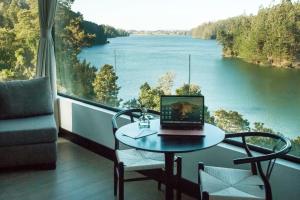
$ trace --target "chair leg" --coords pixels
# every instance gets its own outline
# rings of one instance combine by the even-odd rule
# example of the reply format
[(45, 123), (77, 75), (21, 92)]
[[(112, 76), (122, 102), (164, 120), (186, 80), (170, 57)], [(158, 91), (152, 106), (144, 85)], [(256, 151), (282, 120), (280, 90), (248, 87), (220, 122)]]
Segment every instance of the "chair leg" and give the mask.
[(158, 181), (158, 190), (161, 191), (161, 183), (162, 185), (161, 181)]
[(176, 198), (177, 200), (181, 200), (181, 183), (180, 185), (182, 174), (182, 159), (181, 157), (177, 157), (176, 161), (177, 163), (176, 180), (177, 178), (176, 183), (176, 188), (177, 186), (176, 194)]
[(119, 174), (118, 179), (118, 200), (124, 200), (124, 165), (122, 162), (118, 164), (118, 173), (119, 171), (118, 176)]
[(114, 196), (118, 195), (117, 194), (117, 189), (118, 177), (117, 173), (118, 167), (116, 162), (114, 162)]
[(198, 181), (199, 195), (198, 193), (199, 197), (198, 199), (201, 200), (207, 199), (205, 197), (207, 196), (203, 195), (203, 192), (201, 188), (202, 188), (201, 183), (202, 185), (200, 177), (200, 170), (204, 170), (204, 164), (200, 162), (198, 164)]
[(203, 192), (203, 200), (209, 200), (209, 194), (207, 192)]

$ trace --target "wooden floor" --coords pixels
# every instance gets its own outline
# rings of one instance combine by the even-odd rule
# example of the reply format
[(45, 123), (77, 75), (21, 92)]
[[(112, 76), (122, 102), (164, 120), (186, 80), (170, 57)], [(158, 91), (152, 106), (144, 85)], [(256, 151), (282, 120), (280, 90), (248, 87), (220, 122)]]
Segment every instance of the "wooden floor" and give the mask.
[[(0, 172), (0, 200), (97, 200), (106, 200), (115, 199), (113, 193), (113, 162), (66, 140), (60, 138), (58, 142), (58, 158), (56, 170), (30, 170), (11, 172)], [(150, 180), (146, 181), (130, 182), (125, 183), (125, 199), (132, 200), (164, 200), (164, 191), (157, 191), (157, 182)], [(192, 200), (193, 198), (183, 195), (183, 200)]]

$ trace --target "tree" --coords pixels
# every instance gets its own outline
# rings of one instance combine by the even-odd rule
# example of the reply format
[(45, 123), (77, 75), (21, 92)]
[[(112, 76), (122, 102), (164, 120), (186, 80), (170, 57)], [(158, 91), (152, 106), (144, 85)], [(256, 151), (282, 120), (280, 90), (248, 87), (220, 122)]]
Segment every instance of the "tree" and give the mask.
[(171, 72), (167, 72), (167, 73), (160, 77), (158, 81), (158, 86), (151, 88), (151, 87), (146, 81), (142, 86), (141, 84), (138, 100), (138, 104), (132, 104), (135, 103), (134, 99), (127, 102), (126, 101), (126, 105), (129, 105), (141, 107), (142, 106), (147, 108), (150, 109), (158, 111), (160, 110), (160, 96), (162, 95), (171, 94), (172, 88), (174, 82), (175, 74)]
[(103, 28), (105, 36), (108, 38), (120, 37), (129, 36), (129, 33), (126, 31), (121, 29), (117, 29), (111, 26), (107, 25), (101, 25), (102, 29)]
[(141, 106), (146, 107), (146, 108), (158, 111), (160, 110), (160, 96), (164, 94), (163, 90), (162, 90), (158, 88), (151, 88), (149, 84), (146, 82), (140, 87), (140, 91), (138, 100)]
[(219, 127), (227, 132), (234, 133), (246, 131), (249, 131), (250, 129), (248, 120), (243, 118), (242, 115), (235, 111), (226, 111), (222, 109), (221, 110), (217, 110), (214, 114), (215, 124)]
[(16, 60), (15, 59), (14, 53), (16, 49), (16, 48), (15, 44), (14, 46), (15, 38), (16, 37), (14, 31), (6, 28), (0, 28), (0, 70), (4, 69), (8, 69), (15, 65)]
[(74, 13), (71, 9), (71, 5), (73, 2), (73, 0), (60, 0), (58, 4), (55, 21), (55, 44), (57, 67), (58, 87), (59, 91), (72, 95), (88, 99), (94, 99), (95, 95), (94, 91), (93, 84), (96, 74), (97, 69), (89, 63), (85, 61), (81, 61), (76, 57), (80, 52), (82, 47), (91, 45), (95, 35), (87, 33), (84, 29), (83, 22), (83, 16), (79, 13)]
[(127, 109), (136, 108), (141, 108), (141, 106), (139, 102), (136, 98), (132, 98), (134, 99), (129, 100), (122, 104), (124, 105), (122, 107)]
[(100, 102), (106, 105), (117, 107), (118, 107), (121, 101), (117, 96), (120, 89), (120, 87), (118, 87), (117, 82), (118, 77), (115, 72), (113, 66), (106, 64), (104, 66), (100, 68), (93, 83), (94, 89), (94, 91), (96, 95), (96, 101)]
[(295, 156), (300, 157), (300, 136), (298, 136), (292, 140), (292, 149), (290, 153), (291, 154)]
[[(255, 145), (260, 146), (264, 148), (268, 148), (272, 150), (273, 147), (276, 146), (278, 141), (271, 138), (261, 137), (248, 137), (250, 138), (246, 138), (247, 142), (251, 143)], [(251, 129), (251, 131), (258, 132), (270, 133), (274, 134), (283, 135), (280, 133), (275, 133), (275, 131), (271, 129), (264, 126), (264, 123), (260, 122), (254, 122), (254, 128)], [(283, 147), (278, 144), (277, 148), (280, 148)]]
[(0, 15), (3, 21), (1, 21), (0, 34), (0, 66), (1, 80), (22, 79), (29, 79), (35, 77), (35, 68), (36, 62), (37, 48), (39, 36), (39, 29), (38, 16), (37, 1), (33, 0), (21, 1), (15, 0), (10, 1), (5, 1), (1, 2), (0, 9)]
[(170, 95), (172, 91), (172, 89), (174, 82), (175, 77), (175, 73), (169, 72), (167, 72), (167, 73), (160, 77), (158, 81), (158, 85), (157, 89), (158, 89), (163, 91), (165, 95)]
[(72, 71), (69, 75), (72, 81), (71, 84), (72, 93), (80, 97), (93, 100), (95, 98), (95, 94), (93, 86), (93, 83), (95, 79), (97, 70), (94, 66), (92, 66), (84, 60), (85, 61), (81, 62), (77, 60), (76, 59), (73, 63), (72, 67)]
[(75, 18), (70, 20), (70, 24), (65, 27), (62, 35), (64, 40), (64, 42), (67, 46), (67, 48), (71, 48), (74, 52), (75, 55), (79, 54), (82, 47), (90, 45), (95, 36), (94, 34), (89, 34), (84, 31), (81, 24), (83, 21), (83, 17), (81, 16), (79, 16)]
[[(193, 84), (185, 84), (181, 87), (176, 89), (176, 94), (179, 95), (202, 95), (201, 93), (200, 86)], [(214, 118), (211, 116), (207, 106), (204, 105), (204, 119), (206, 123), (214, 124)]]
[(259, 132), (271, 133), (275, 133), (272, 129), (268, 128), (267, 129), (264, 125), (264, 123), (260, 122), (254, 122), (254, 129), (253, 127), (252, 131)]
[(96, 37), (92, 38), (91, 44), (93, 45), (97, 45), (106, 44), (107, 42), (107, 36), (105, 34), (103, 26), (97, 24), (89, 21), (83, 20), (82, 22), (82, 26), (86, 33), (94, 36)]
[(179, 95), (202, 95), (201, 93), (200, 86), (193, 84), (184, 84), (183, 86), (177, 89), (176, 90), (176, 94)]
[(252, 63), (277, 66), (280, 67), (296, 67), (300, 59), (300, 27), (299, 23), (300, 19), (300, 2), (298, 1), (293, 2), (289, 0), (282, 0), (281, 3), (264, 8), (260, 8), (256, 16), (247, 16), (243, 15), (222, 20), (212, 23), (203, 24), (193, 29), (192, 33), (194, 37), (199, 37), (205, 39), (212, 39), (216, 32), (216, 38), (223, 47), (223, 55), (226, 57), (238, 57)]

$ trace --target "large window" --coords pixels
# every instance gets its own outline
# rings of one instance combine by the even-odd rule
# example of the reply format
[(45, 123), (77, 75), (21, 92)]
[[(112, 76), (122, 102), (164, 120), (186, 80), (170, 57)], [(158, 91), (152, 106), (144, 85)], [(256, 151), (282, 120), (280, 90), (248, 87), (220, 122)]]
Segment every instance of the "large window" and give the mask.
[[(299, 2), (281, 1), (259, 1), (239, 2), (229, 11), (220, 11), (210, 3), (202, 3), (199, 7), (199, 1), (193, 0), (183, 3), (167, 1), (161, 2), (137, 1), (133, 3), (114, 0), (110, 1), (75, 0), (75, 1), (60, 1), (56, 15), (55, 38), (59, 92), (64, 94), (91, 101), (114, 108), (123, 108), (144, 106), (155, 110), (159, 109), (159, 95), (164, 94), (201, 94), (205, 96), (206, 112), (206, 121), (220, 127), (228, 132), (257, 131), (271, 132), (289, 137), (293, 143), (292, 155), (300, 157), (300, 96), (299, 89), (300, 81), (299, 58), (300, 46), (299, 27), (300, 6)], [(256, 145), (266, 147), (273, 142), (257, 139), (250, 141)], [(219, 5), (227, 2), (219, 0)]]
[(0, 2), (0, 81), (12, 80), (17, 79), (32, 79), (35, 75), (35, 69), (37, 58), (37, 51), (39, 36), (39, 26), (38, 15), (37, 0), (27, 0), (23, 1), (17, 0), (7, 0)]

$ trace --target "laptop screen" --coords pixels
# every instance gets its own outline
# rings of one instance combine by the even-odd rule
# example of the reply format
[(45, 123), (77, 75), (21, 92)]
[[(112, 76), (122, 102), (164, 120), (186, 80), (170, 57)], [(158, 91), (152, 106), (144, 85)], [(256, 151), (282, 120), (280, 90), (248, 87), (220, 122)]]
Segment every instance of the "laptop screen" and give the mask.
[(189, 125), (187, 124), (196, 125), (203, 125), (204, 123), (204, 97), (202, 96), (182, 96), (168, 95), (166, 96), (162, 95), (161, 98), (161, 104), (160, 108), (161, 118), (161, 124), (184, 124)]

